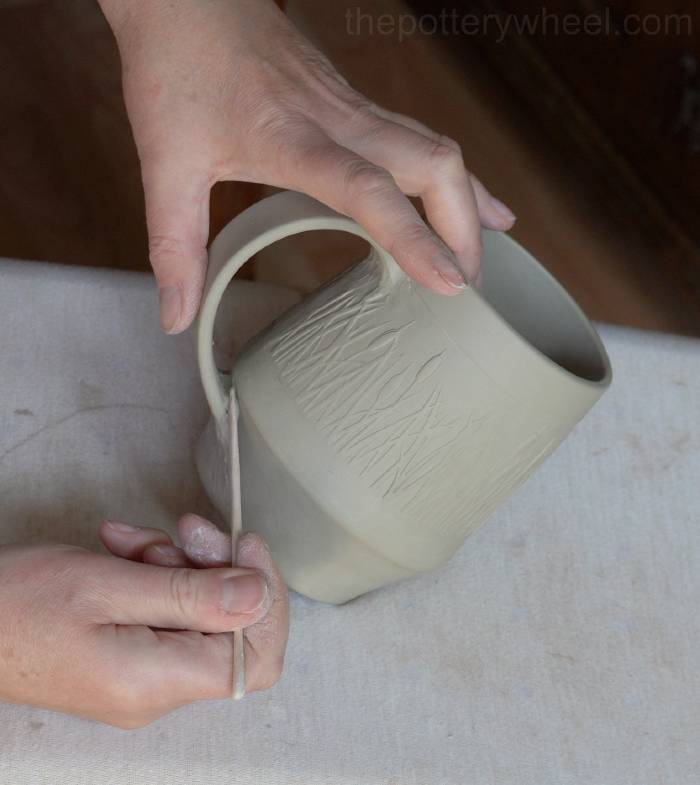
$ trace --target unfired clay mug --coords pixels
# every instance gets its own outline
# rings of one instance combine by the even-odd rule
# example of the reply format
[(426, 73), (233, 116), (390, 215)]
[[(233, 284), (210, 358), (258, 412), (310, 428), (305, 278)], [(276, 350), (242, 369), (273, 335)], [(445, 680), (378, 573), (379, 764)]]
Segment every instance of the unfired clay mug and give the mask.
[(227, 510), (228, 392), (232, 378), (216, 371), (211, 339), (218, 305), (232, 276), (253, 254), (283, 237), (310, 230), (344, 230), (367, 239), (373, 248), (367, 258), (293, 307), (246, 346), (234, 365), (233, 380), (238, 395), (244, 527), (264, 535), (289, 585), (303, 595), (338, 604), (367, 591), (444, 564), (464, 541), (553, 451), (608, 387), (612, 373), (602, 342), (577, 305), (535, 259), (505, 234), (485, 232), (482, 287), (449, 298), (416, 285), (358, 225), (305, 195), (286, 191), (260, 202), (234, 219), (214, 240), (198, 330), (198, 355), (204, 389), (213, 416), (198, 445), (198, 468), (210, 497), (222, 512)]

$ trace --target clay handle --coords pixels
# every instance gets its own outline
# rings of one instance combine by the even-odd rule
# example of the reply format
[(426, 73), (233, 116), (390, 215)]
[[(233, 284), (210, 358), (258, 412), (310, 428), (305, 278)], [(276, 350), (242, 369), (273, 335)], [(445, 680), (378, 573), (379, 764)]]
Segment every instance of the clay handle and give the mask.
[(219, 422), (227, 415), (229, 396), (214, 361), (213, 348), (213, 333), (216, 313), (227, 286), (238, 270), (255, 254), (267, 246), (286, 237), (310, 230), (342, 230), (361, 237), (369, 242), (376, 251), (387, 280), (391, 280), (402, 274), (393, 258), (372, 240), (358, 224), (308, 196), (287, 190), (260, 201), (237, 216), (217, 235), (210, 248), (209, 263), (197, 329), (197, 348), (199, 367), (205, 394), (215, 420)]

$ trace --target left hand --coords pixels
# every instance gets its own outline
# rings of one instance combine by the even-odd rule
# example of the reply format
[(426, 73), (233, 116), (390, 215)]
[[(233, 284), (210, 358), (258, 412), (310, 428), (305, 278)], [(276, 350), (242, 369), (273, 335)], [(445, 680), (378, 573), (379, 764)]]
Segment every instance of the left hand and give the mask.
[[(181, 547), (176, 546), (166, 532), (153, 528), (103, 522), (100, 527), (100, 536), (103, 543), (112, 554), (134, 561), (171, 568), (175, 567), (200, 568), (225, 567), (231, 565), (231, 538), (206, 519), (193, 514), (186, 514), (179, 520), (178, 529)], [(269, 609), (262, 619), (245, 629), (246, 691), (251, 692), (271, 688), (281, 678), (289, 626), (289, 609), (287, 588), (264, 540), (255, 533), (244, 533), (238, 543), (236, 566), (257, 569), (267, 575), (271, 600)]]
[(116, 522), (102, 522), (101, 537), (113, 554), (99, 554), (77, 547), (57, 544), (9, 545), (0, 546), (0, 701), (37, 706), (84, 717), (125, 728), (139, 728), (171, 711), (194, 701), (232, 696), (232, 631), (247, 629), (246, 688), (250, 692), (272, 686), (280, 676), (288, 632), (287, 593), (283, 581), (262, 539), (251, 533), (241, 538), (235, 568), (230, 565), (230, 541), (209, 522), (190, 514), (180, 521), (183, 549), (175, 548), (167, 533)]

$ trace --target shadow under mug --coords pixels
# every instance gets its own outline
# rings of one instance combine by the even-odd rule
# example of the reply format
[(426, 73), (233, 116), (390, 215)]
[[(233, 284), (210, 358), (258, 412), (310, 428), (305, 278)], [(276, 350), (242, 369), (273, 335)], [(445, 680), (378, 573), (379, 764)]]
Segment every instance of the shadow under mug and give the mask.
[(232, 372), (240, 409), (241, 478), (244, 528), (264, 535), (290, 587), (310, 597), (336, 603), (445, 563), (471, 532), (550, 455), (611, 383), (611, 367), (599, 336), (571, 297), (529, 253), (504, 234), (485, 231), (481, 291), (471, 287), (453, 298), (435, 294), (415, 284), (357, 224), (305, 195), (284, 191), (258, 203), (234, 219), (214, 240), (198, 329), (198, 356), (203, 385), (213, 415), (197, 446), (197, 466), (208, 494), (222, 513), (228, 514), (228, 405), (231, 376), (217, 371), (211, 349), (216, 312), (230, 278), (253, 254), (281, 238), (309, 230), (344, 230), (365, 238), (373, 248), (365, 260), (302, 300), (246, 345)]

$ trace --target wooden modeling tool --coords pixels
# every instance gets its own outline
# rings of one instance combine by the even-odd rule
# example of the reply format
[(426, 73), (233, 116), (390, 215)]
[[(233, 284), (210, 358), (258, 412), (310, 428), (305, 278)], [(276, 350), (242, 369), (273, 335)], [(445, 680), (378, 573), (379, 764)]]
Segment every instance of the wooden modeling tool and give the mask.
[[(229, 461), (231, 486), (230, 507), (231, 552), (232, 566), (236, 566), (238, 542), (242, 529), (242, 516), (240, 474), (240, 462), (238, 438), (238, 420), (239, 410), (235, 390), (232, 384), (230, 392), (229, 411), (230, 432), (229, 437), (230, 446)], [(233, 634), (233, 682), (232, 696), (234, 700), (238, 700), (245, 696), (245, 663), (244, 630), (236, 630)]]

